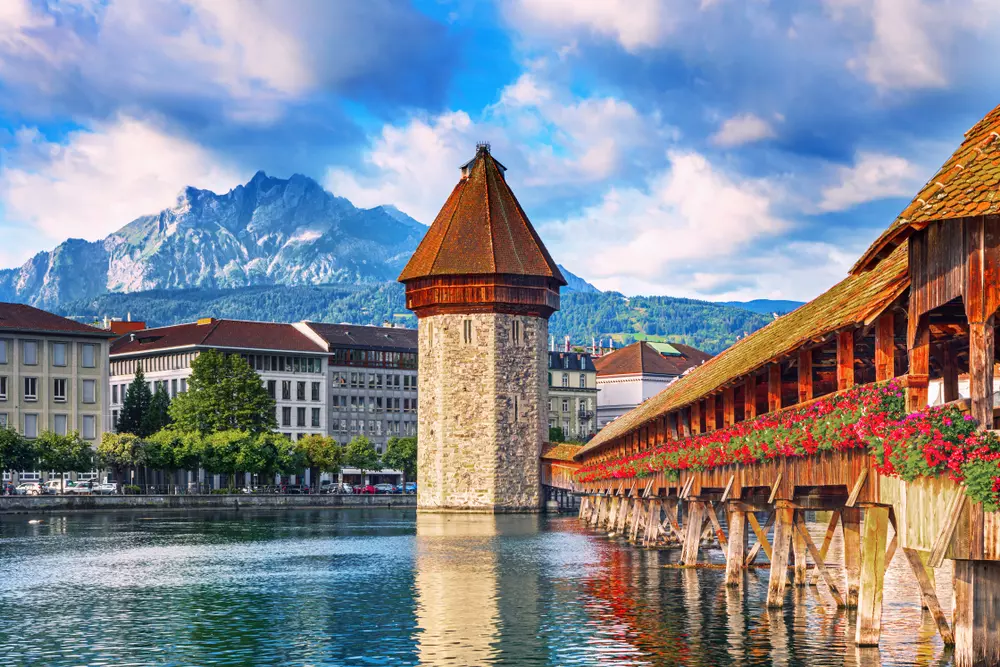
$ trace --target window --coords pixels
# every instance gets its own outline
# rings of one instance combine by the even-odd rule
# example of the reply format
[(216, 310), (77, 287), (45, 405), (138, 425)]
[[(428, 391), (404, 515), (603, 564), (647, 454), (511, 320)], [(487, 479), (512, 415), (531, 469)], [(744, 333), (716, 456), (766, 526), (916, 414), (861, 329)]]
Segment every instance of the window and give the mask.
[(312, 408), (311, 417), (311, 427), (317, 428), (321, 426), (321, 412), (319, 408)]
[(119, 415), (119, 410), (113, 410), (111, 414), (112, 420), (112, 428), (116, 431), (118, 427)]
[(471, 344), (473, 335), (472, 322), (469, 318), (463, 321), (463, 339), (465, 344)]
[(117, 384), (112, 386), (112, 404), (118, 404), (118, 394), (119, 388)]
[(569, 375), (568, 373), (563, 373), (562, 376), (562, 386), (564, 387), (568, 387), (570, 386)]
[(8, 351), (7, 353), (8, 345), (8, 341), (6, 340), (0, 339), (0, 364), (8, 364)]
[(302, 381), (298, 381), (296, 389), (296, 399), (300, 401), (306, 400), (306, 382)]
[(282, 380), (282, 400), (291, 400), (291, 381), (287, 380)]
[(320, 386), (321, 386), (319, 382), (311, 382), (311, 401), (320, 401)]
[(564, 355), (563, 358), (563, 368), (565, 369), (569, 369), (569, 357)]
[(24, 436), (28, 438), (36, 438), (38, 433), (38, 425), (37, 427), (38, 418), (38, 414), (24, 414)]
[(176, 397), (178, 390), (178, 380), (176, 379), (172, 379), (171, 382), (171, 397)]
[(64, 379), (57, 378), (53, 380), (53, 400), (60, 402), (64, 402), (67, 400), (66, 385), (67, 381)]
[(88, 440), (92, 440), (96, 438), (96, 417), (93, 415), (84, 415), (82, 418), (82, 437)]
[(66, 435), (67, 431), (67, 416), (64, 414), (57, 414), (53, 416), (53, 431), (58, 435)]
[(7, 376), (0, 376), (0, 400), (6, 400), (7, 396)]
[(37, 400), (37, 378), (33, 377), (24, 377), (24, 400), (33, 401)]
[(519, 411), (519, 401), (517, 395), (513, 399), (513, 404), (514, 422), (519, 421), (520, 416)]
[(267, 380), (267, 393), (272, 399), (276, 398), (276, 380)]
[(514, 345), (518, 345), (521, 339), (520, 326), (520, 322), (515, 319), (512, 323), (512, 341)]
[(569, 400), (567, 399), (562, 399), (562, 412), (569, 412)]
[(85, 379), (83, 382), (83, 403), (96, 403), (96, 380)]
[(57, 343), (53, 343), (53, 365), (59, 367), (63, 367), (67, 365), (66, 357), (67, 345), (66, 343)]
[(306, 408), (302, 407), (296, 408), (297, 426), (302, 427), (306, 427)]
[(586, 375), (582, 372), (579, 377), (579, 384), (580, 388), (586, 388), (587, 384), (586, 383)]
[(8, 417), (7, 413), (0, 413), (0, 428), (7, 428), (8, 426)]
[(23, 341), (23, 363), (26, 365), (37, 365), (37, 341)]
[(95, 368), (95, 345), (91, 344), (83, 344), (81, 347), (81, 365), (85, 368)]
[(281, 426), (291, 426), (291, 407), (282, 407), (282, 415)]
[(187, 382), (186, 378), (181, 378), (180, 381), (180, 392), (182, 393), (186, 393), (187, 391)]

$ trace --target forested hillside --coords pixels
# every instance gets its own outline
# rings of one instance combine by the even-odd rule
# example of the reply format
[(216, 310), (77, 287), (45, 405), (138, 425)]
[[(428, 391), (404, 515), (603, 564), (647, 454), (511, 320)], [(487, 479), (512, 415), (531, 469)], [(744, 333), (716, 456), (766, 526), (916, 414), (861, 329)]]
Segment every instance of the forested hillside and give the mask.
[[(415, 318), (406, 310), (402, 286), (396, 283), (381, 283), (376, 285), (266, 286), (226, 289), (157, 290), (124, 294), (116, 293), (72, 302), (58, 309), (61, 313), (82, 319), (131, 316), (155, 327), (207, 317), (277, 321), (309, 320), (363, 324), (381, 324), (387, 320), (415, 327)], [(574, 342), (586, 344), (593, 338), (606, 337), (610, 334), (625, 334), (624, 342), (629, 342), (628, 334), (664, 335), (668, 341), (688, 344), (714, 354), (732, 344), (736, 338), (766, 325), (772, 318), (742, 309), (701, 301), (668, 297), (625, 297), (613, 292), (597, 293), (563, 292), (561, 310), (551, 318), (550, 333), (560, 341), (568, 334)]]

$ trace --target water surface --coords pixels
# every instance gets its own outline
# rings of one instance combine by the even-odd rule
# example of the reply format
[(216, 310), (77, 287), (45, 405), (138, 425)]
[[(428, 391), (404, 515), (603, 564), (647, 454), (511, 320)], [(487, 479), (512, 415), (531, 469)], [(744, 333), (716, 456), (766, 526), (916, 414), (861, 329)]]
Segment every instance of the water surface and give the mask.
[[(835, 609), (825, 588), (789, 589), (784, 610), (766, 612), (767, 570), (749, 573), (741, 590), (726, 590), (722, 571), (671, 569), (677, 551), (643, 551), (590, 532), (571, 517), (417, 515), (410, 509), (91, 514), (40, 517), (43, 523), (30, 524), (30, 516), (0, 517), (0, 665), (339, 665), (693, 665), (810, 665), (951, 665), (928, 613), (920, 611), (918, 592), (900, 553), (887, 574), (882, 648), (858, 650), (849, 642), (854, 617)], [(942, 604), (950, 609), (950, 571), (937, 572)], [(830, 560), (838, 558), (839, 543), (835, 541)], [(721, 563), (717, 550), (707, 557)], [(825, 527), (812, 527), (818, 538)]]

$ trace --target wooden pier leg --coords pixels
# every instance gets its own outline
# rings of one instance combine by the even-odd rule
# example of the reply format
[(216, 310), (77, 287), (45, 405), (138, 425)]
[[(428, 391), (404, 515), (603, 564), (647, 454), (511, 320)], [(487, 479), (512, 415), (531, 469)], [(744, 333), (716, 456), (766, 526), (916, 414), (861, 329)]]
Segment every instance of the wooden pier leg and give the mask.
[(997, 620), (1000, 616), (1000, 562), (956, 560), (954, 564), (954, 615), (955, 667), (995, 667), (1000, 664), (1000, 633), (997, 629)]
[(681, 563), (684, 565), (695, 565), (697, 561), (703, 524), (705, 519), (704, 508), (701, 502), (695, 501), (689, 501), (687, 504), (686, 520), (687, 528), (681, 556)]
[(744, 560), (746, 556), (747, 535), (746, 530), (747, 520), (745, 511), (734, 510), (730, 512), (728, 530), (728, 547), (725, 580), (728, 587), (738, 587), (743, 581)]
[[(934, 569), (929, 564), (930, 553), (925, 551), (917, 552), (918, 557), (924, 568), (924, 571), (928, 580), (929, 589), (936, 592), (936, 578)], [(921, 608), (924, 609), (931, 609), (930, 608), (922, 593), (921, 598)]]
[(861, 551), (861, 574), (858, 598), (858, 607), (855, 643), (860, 646), (877, 646), (880, 638), (886, 549), (888, 540), (889, 507), (873, 506), (866, 509), (864, 518)]
[(641, 500), (637, 498), (635, 501), (631, 525), (629, 531), (629, 539), (634, 542), (637, 539), (639, 528), (643, 520), (644, 510)]
[(937, 597), (933, 579), (933, 570), (926, 565), (927, 552), (922, 552), (925, 556), (921, 557), (921, 552), (904, 547), (903, 551), (919, 585), (924, 606), (931, 612), (942, 638), (943, 643), (947, 645), (953, 645), (955, 641), (946, 617), (941, 608)]
[(608, 513), (604, 527), (608, 532), (612, 532), (614, 530), (614, 526), (617, 519), (618, 511), (621, 503), (624, 499), (615, 495), (611, 500)]
[(773, 609), (782, 608), (787, 580), (787, 574), (788, 560), (793, 528), (794, 510), (786, 501), (777, 501), (775, 509), (775, 526), (771, 548), (771, 563), (767, 597), (767, 607)]
[[(832, 511), (828, 523), (826, 532), (821, 546), (819, 552), (822, 563), (825, 564), (825, 560), (830, 546), (832, 542), (838, 524), (840, 520), (840, 511)], [(814, 586), (818, 585), (819, 573), (818, 567), (813, 570), (809, 576), (809, 585)]]
[(599, 517), (603, 500), (603, 496), (598, 495), (593, 498), (593, 508), (589, 520), (590, 527), (596, 527)]
[(804, 536), (797, 530), (793, 530), (792, 542), (794, 562), (794, 586), (801, 587), (807, 585), (807, 577), (806, 544)]
[(844, 566), (846, 578), (846, 603), (848, 609), (856, 609), (858, 605), (861, 565), (860, 561), (861, 555), (860, 542), (861, 512), (859, 508), (845, 508), (841, 511), (841, 520), (843, 536)]

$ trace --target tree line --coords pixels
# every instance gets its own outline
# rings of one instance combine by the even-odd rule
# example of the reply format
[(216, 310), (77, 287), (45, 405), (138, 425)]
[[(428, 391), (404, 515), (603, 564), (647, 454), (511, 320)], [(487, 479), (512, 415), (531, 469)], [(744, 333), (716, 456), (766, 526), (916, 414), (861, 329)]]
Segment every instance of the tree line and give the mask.
[(295, 441), (273, 431), (276, 426), (275, 400), (268, 394), (259, 377), (241, 356), (205, 350), (193, 362), (187, 391), (171, 400), (162, 384), (152, 392), (140, 367), (126, 390), (116, 432), (105, 432), (95, 451), (76, 432), (63, 436), (46, 431), (32, 441), (9, 429), (0, 430), (0, 470), (48, 470), (62, 473), (100, 468), (112, 471), (120, 485), (128, 472), (142, 467), (167, 473), (199, 469), (228, 477), (230, 486), (235, 486), (238, 473), (249, 473), (264, 476), (299, 474), (309, 468), (312, 480), (318, 480), (321, 473), (337, 473), (344, 467), (359, 468), (362, 473), (390, 468), (402, 471), (406, 480), (416, 477), (416, 438), (389, 438), (385, 454), (380, 455), (371, 441), (363, 436), (354, 437), (344, 448), (329, 436), (311, 435)]

